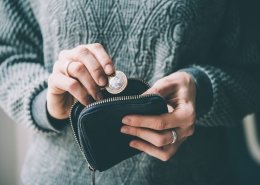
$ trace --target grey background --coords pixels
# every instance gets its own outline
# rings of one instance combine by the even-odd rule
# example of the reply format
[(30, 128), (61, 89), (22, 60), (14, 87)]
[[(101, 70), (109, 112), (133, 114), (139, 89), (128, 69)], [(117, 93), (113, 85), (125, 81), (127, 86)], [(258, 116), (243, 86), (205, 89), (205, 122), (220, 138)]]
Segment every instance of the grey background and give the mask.
[(25, 155), (26, 151), (29, 146), (29, 140), (31, 139), (32, 131), (28, 129), (21, 125), (15, 124), (14, 124), (12, 120), (6, 116), (4, 112), (0, 109), (0, 185), (18, 185), (20, 181), (20, 178), (19, 178), (22, 165)]

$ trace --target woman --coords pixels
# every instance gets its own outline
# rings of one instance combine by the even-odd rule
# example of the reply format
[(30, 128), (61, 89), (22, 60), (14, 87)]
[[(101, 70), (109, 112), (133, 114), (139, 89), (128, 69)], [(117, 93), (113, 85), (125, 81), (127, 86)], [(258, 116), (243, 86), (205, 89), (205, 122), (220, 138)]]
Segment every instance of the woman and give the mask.
[[(75, 98), (85, 105), (90, 103), (91, 98), (98, 100), (102, 99), (99, 89), (107, 84), (107, 76), (118, 70), (122, 71), (129, 77), (139, 78), (149, 82), (153, 86), (145, 93), (157, 93), (165, 98), (169, 106), (169, 113), (158, 116), (130, 115), (124, 117), (121, 133), (138, 136), (139, 140), (131, 141), (128, 145), (144, 152), (127, 160), (104, 172), (96, 173), (96, 184), (173, 184), (177, 185), (204, 184), (225, 184), (230, 181), (225, 130), (222, 126), (226, 127), (238, 124), (244, 115), (259, 110), (260, 97), (259, 74), (259, 45), (258, 26), (248, 21), (254, 18), (253, 11), (245, 12), (249, 7), (242, 5), (236, 1), (216, 0), (152, 0), (148, 1), (108, 0), (76, 0), (38, 1), (22, 0), (0, 0), (0, 7), (0, 63), (1, 106), (16, 122), (32, 126), (36, 131), (22, 173), (22, 184), (90, 184), (90, 172), (74, 140), (68, 121), (70, 108)], [(177, 141), (173, 143), (173, 129), (177, 134)]]

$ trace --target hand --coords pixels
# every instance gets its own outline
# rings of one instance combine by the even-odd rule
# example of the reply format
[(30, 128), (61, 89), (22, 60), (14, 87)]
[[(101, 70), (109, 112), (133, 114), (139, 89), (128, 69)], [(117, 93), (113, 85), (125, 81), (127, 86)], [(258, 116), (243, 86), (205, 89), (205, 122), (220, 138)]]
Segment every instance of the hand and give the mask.
[(101, 44), (90, 44), (88, 45), (81, 45), (73, 49), (69, 50), (64, 50), (60, 52), (58, 61), (54, 65), (53, 72), (50, 76), (48, 81), (47, 102), (47, 107), (49, 114), (53, 117), (57, 119), (63, 119), (69, 116), (70, 109), (75, 100), (77, 100), (84, 105), (87, 105), (92, 102), (93, 99), (98, 100), (102, 99), (102, 95), (99, 88), (106, 85), (108, 81), (107, 76), (113, 74), (115, 70), (111, 59)]
[[(158, 94), (165, 98), (168, 105), (169, 113), (163, 114), (159, 116), (135, 115), (129, 115), (124, 117), (122, 121), (125, 125), (121, 128), (121, 132), (127, 134), (140, 138), (130, 142), (130, 146), (146, 153), (163, 161), (169, 160), (176, 152), (178, 148), (185, 139), (194, 133), (194, 124), (196, 115), (195, 110), (196, 88), (195, 83), (191, 76), (185, 72), (176, 72), (157, 81), (152, 88), (151, 88), (144, 94)], [(173, 144), (171, 144), (173, 140), (172, 130), (174, 129), (177, 134), (177, 141)]]

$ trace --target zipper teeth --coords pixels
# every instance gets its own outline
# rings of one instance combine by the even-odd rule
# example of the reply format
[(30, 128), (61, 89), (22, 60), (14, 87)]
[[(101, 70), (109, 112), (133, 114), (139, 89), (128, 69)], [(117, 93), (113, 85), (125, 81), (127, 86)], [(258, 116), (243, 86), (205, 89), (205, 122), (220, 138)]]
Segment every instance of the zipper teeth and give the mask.
[[(145, 95), (138, 95), (124, 96), (108, 98), (100, 101), (96, 102), (90, 104), (83, 109), (85, 109), (98, 105), (111, 102), (114, 101), (120, 101), (135, 100), (148, 97), (154, 96), (157, 94), (147, 94)], [(73, 134), (77, 144), (84, 158), (87, 163), (90, 170), (95, 171), (95, 168), (91, 166), (87, 158), (87, 156), (84, 152), (80, 146), (79, 142), (75, 133), (75, 132), (72, 121), (72, 117), (71, 115), (73, 107), (79, 102), (77, 101), (76, 100), (72, 106), (71, 105), (69, 117), (70, 123), (70, 125), (72, 129)], [(147, 85), (147, 87), (150, 87), (150, 85), (146, 82), (142, 80), (134, 78), (128, 78), (131, 79), (136, 80), (141, 82)]]
[(98, 105), (106, 103), (109, 103), (115, 101), (120, 101), (135, 100), (148, 97), (155, 96), (155, 94), (148, 94), (144, 95), (133, 95), (129, 96), (113, 97), (109, 98), (96, 102), (90, 104), (85, 107), (84, 109), (87, 109), (92, 107)]
[(75, 106), (78, 101), (76, 101), (71, 107), (69, 116), (70, 124), (74, 137), (78, 146), (80, 150), (82, 155), (83, 155), (84, 158), (87, 163), (90, 170), (95, 171), (95, 170), (89, 163), (87, 158), (85, 154), (80, 146), (79, 142), (75, 133), (75, 132), (72, 121), (72, 117), (71, 115), (73, 107)]
[[(106, 103), (109, 103), (115, 101), (120, 101), (135, 100), (148, 97), (154, 96), (156, 94), (148, 94), (146, 95), (136, 95), (128, 96), (116, 97), (110, 98), (96, 102), (90, 104), (83, 109), (85, 109), (90, 108), (94, 106)], [(76, 101), (72, 106), (70, 112), (69, 118), (70, 122), (70, 125), (72, 129), (73, 133), (74, 136), (78, 146), (84, 158), (88, 164), (88, 166), (91, 170), (95, 170), (95, 168), (90, 165), (88, 159), (87, 160), (87, 155), (85, 154), (80, 146), (79, 142), (76, 136), (72, 121), (72, 115), (71, 117), (72, 110), (75, 105), (78, 101)]]

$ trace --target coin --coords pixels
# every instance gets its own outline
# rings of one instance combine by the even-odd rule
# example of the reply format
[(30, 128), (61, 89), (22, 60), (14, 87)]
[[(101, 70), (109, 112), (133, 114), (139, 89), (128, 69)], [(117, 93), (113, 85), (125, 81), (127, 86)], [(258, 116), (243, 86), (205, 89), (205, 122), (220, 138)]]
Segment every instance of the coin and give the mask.
[(108, 86), (106, 88), (107, 91), (112, 94), (117, 94), (121, 92), (126, 88), (127, 84), (127, 79), (126, 75), (122, 72), (121, 71), (117, 71), (116, 70), (115, 75), (111, 76), (108, 77)]

